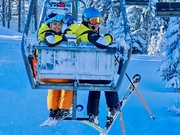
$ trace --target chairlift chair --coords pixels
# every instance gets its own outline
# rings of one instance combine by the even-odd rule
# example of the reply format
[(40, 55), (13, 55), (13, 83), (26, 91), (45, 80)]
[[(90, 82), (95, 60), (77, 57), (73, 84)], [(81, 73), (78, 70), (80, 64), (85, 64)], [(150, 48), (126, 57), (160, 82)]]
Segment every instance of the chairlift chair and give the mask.
[(126, 4), (126, 5), (133, 6), (148, 6), (149, 0), (125, 0)]
[(158, 17), (176, 17), (180, 16), (180, 2), (157, 2), (156, 5), (156, 10), (155, 10), (157, 18)]
[[(66, 41), (68, 42), (63, 42), (59, 45), (55, 47), (49, 47), (44, 43), (39, 44), (35, 43), (33, 44), (23, 43), (23, 51), (25, 55), (24, 57), (28, 57), (27, 55), (31, 55), (33, 50), (37, 49), (38, 51), (37, 77), (34, 78), (31, 69), (30, 64), (27, 59), (25, 61), (28, 71), (28, 75), (30, 79), (31, 85), (33, 89), (49, 89), (49, 88), (69, 90), (69, 89), (76, 90), (88, 90), (111, 91), (118, 91), (120, 87), (122, 80), (122, 76), (120, 69), (121, 67), (123, 70), (123, 62), (127, 62), (125, 61), (128, 60), (128, 56), (130, 52), (128, 51), (124, 55), (124, 50), (122, 46), (118, 51), (114, 49), (109, 50), (105, 49), (99, 49), (89, 43), (83, 43), (77, 44), (74, 42)], [(55, 7), (56, 8), (55, 12), (61, 13), (61, 8), (57, 7), (57, 3), (60, 0), (54, 1), (48, 0), (44, 2), (44, 7), (40, 21), (42, 24), (43, 20), (49, 11), (53, 12)], [(58, 79), (64, 79), (73, 80), (69, 83), (61, 83), (61, 81), (55, 83), (51, 80)], [(71, 2), (74, 0), (65, 0), (65, 2)], [(113, 66), (118, 60), (118, 66)], [(47, 54), (52, 55), (51, 59)], [(59, 68), (56, 63), (60, 63)], [(53, 65), (49, 68), (48, 65)], [(56, 70), (60, 68), (62, 70)], [(46, 80), (50, 79), (50, 81)], [(52, 59), (52, 61), (49, 60)]]
[[(131, 50), (126, 50), (122, 47), (116, 48), (100, 49), (96, 47), (90, 43), (81, 43), (77, 44), (73, 41), (65, 41), (61, 43), (55, 47), (49, 47), (42, 41), (39, 45), (36, 41), (30, 44), (28, 37), (28, 29), (29, 27), (32, 9), (30, 9), (28, 14), (28, 18), (26, 26), (24, 32), (21, 46), (23, 57), (31, 87), (34, 89), (55, 89), (72, 90), (74, 91), (73, 112), (72, 118), (67, 118), (76, 120), (81, 119), (88, 119), (86, 118), (77, 118), (76, 115), (77, 95), (77, 91), (81, 90), (90, 91), (118, 91), (122, 83), (127, 66), (130, 59)], [(40, 22), (40, 26), (48, 12), (53, 12), (54, 11), (65, 14), (70, 11), (65, 8), (59, 8), (56, 4), (60, 1), (69, 4), (78, 0), (46, 0), (43, 7)], [(33, 76), (32, 66), (28, 58), (31, 54), (32, 55), (34, 50), (38, 50), (37, 76)], [(29, 7), (31, 7), (36, 0), (32, 0)], [(60, 11), (65, 10), (65, 13)]]

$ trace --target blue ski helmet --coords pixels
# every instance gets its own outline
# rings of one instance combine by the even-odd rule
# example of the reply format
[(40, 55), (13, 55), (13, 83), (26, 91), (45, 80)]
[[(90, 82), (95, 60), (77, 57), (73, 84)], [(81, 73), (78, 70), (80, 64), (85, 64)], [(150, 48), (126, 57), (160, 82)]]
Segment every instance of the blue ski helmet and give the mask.
[(50, 23), (54, 21), (59, 21), (57, 22), (61, 21), (63, 24), (65, 21), (65, 16), (60, 14), (52, 13), (50, 14), (49, 14), (45, 21), (46, 24)]
[(88, 8), (86, 8), (83, 13), (82, 16), (82, 20), (86, 22), (89, 22), (89, 19), (92, 18), (101, 18), (100, 12), (96, 9), (92, 7)]
[(74, 23), (78, 21), (74, 18), (72, 17), (68, 19), (67, 22), (67, 26), (69, 26)]

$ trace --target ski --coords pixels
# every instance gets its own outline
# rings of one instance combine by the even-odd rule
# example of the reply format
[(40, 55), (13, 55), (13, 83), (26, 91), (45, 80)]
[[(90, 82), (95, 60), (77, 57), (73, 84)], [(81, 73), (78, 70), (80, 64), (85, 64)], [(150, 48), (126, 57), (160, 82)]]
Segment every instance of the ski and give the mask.
[(39, 125), (40, 126), (42, 127), (47, 126), (55, 126), (60, 122), (65, 119), (71, 116), (73, 114), (71, 113), (68, 114), (64, 116), (59, 120), (52, 118), (48, 118), (46, 121)]
[(137, 87), (141, 79), (141, 76), (138, 74), (136, 74), (134, 75), (132, 80), (130, 80), (130, 83), (126, 92), (123, 97), (120, 101), (120, 111), (121, 111), (123, 107), (131, 95), (134, 90), (134, 87)]
[(101, 133), (103, 130), (100, 126), (93, 124), (95, 123), (90, 122), (87, 120), (84, 120), (80, 121), (80, 122), (89, 126), (93, 128), (99, 132)]
[(112, 120), (106, 122), (110, 122), (111, 123), (106, 123), (106, 127), (104, 128), (100, 134), (101, 135), (107, 135), (109, 132), (114, 123), (118, 116), (120, 112), (131, 95), (134, 90), (134, 87), (138, 87), (137, 86), (141, 79), (141, 76), (138, 74), (136, 74), (134, 75), (132, 80), (130, 80), (130, 83), (127, 90), (126, 91), (123, 97), (120, 101), (120, 108), (118, 112), (117, 111), (115, 115), (112, 119)]
[[(119, 114), (119, 111), (117, 112), (116, 113), (113, 118), (110, 119), (112, 119), (110, 124), (108, 124), (108, 126), (105, 127), (104, 129), (102, 130), (102, 132), (100, 133), (100, 135), (107, 135), (109, 132)], [(107, 124), (107, 123), (106, 123)]]

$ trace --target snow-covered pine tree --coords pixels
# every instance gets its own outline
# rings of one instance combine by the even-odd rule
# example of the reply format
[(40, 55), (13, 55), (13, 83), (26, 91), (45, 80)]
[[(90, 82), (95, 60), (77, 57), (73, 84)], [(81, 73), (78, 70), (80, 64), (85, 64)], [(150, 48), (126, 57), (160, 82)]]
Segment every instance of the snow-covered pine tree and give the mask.
[[(123, 27), (123, 22), (122, 15), (120, 15), (121, 11), (120, 6), (120, 2), (117, 0), (115, 2), (115, 0), (111, 2), (112, 3), (108, 5), (106, 9), (108, 11), (108, 15), (106, 20), (105, 21), (107, 32), (108, 33), (112, 34), (115, 40), (119, 38), (120, 38), (124, 37), (123, 30), (124, 32)], [(108, 4), (107, 2), (106, 4)]]
[(101, 4), (101, 1), (103, 0), (86, 0), (86, 6), (89, 7), (93, 7), (97, 9), (98, 9)]
[(146, 53), (147, 43), (148, 38), (147, 31), (148, 31), (147, 29), (147, 25), (146, 25), (148, 20), (145, 19), (147, 12), (145, 8), (146, 7), (134, 6), (127, 6), (127, 16), (130, 27), (130, 30), (132, 35), (133, 49), (133, 53), (139, 53), (141, 54)]
[(166, 87), (168, 88), (172, 88), (176, 91), (180, 91), (180, 18), (177, 18), (173, 17), (175, 18), (170, 18), (169, 26), (165, 35), (165, 37), (168, 42), (165, 43), (163, 49), (163, 50), (165, 53), (166, 58), (163, 60), (161, 65), (159, 69), (160, 73), (161, 77), (162, 75), (163, 80), (167, 81)]
[(167, 21), (164, 20), (164, 18), (160, 18), (154, 17), (150, 23), (150, 25), (149, 42), (147, 50), (148, 55), (158, 55), (158, 56), (162, 55), (161, 53), (161, 49), (164, 44), (165, 40), (164, 39), (164, 33), (166, 30), (165, 26), (167, 26)]
[(147, 54), (150, 55), (158, 55), (158, 56), (162, 55), (161, 53), (161, 49), (164, 44), (165, 40), (164, 39), (164, 34), (167, 30), (169, 19), (169, 17), (159, 17), (155, 16), (155, 11), (151, 8), (156, 5), (154, 4), (156, 3), (155, 1), (150, 3), (152, 4), (150, 5), (154, 5), (148, 8), (149, 10), (148, 12), (149, 16), (148, 14), (149, 26), (148, 37), (148, 41)]

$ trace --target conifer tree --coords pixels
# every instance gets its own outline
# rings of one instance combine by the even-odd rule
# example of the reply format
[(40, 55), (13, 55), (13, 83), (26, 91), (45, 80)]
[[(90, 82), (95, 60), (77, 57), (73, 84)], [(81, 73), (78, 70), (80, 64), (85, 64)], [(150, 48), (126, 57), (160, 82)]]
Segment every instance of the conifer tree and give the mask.
[(166, 87), (169, 88), (174, 88), (176, 92), (177, 91), (180, 91), (180, 18), (171, 18), (169, 24), (169, 26), (165, 35), (166, 41), (168, 41), (169, 42), (165, 42), (162, 52), (163, 50), (165, 53), (165, 59), (163, 60), (159, 70), (162, 77), (164, 81), (167, 81)]

